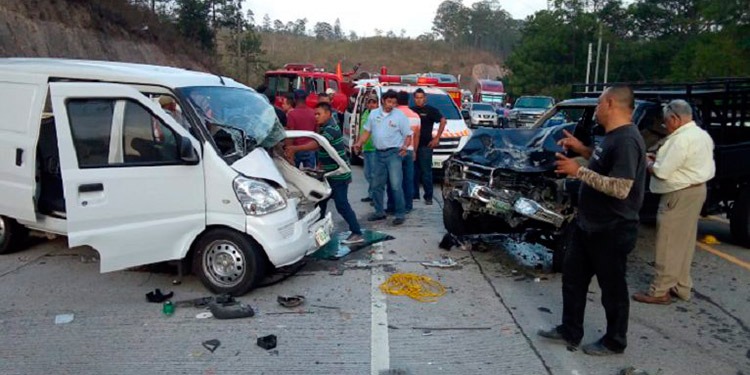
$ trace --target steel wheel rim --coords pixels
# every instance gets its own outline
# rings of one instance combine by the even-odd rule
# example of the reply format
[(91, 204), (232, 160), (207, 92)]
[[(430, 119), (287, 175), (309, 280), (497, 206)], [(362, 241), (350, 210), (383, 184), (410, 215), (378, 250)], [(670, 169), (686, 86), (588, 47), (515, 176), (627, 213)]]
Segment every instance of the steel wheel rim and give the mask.
[(0, 219), (0, 244), (1, 244), (5, 242), (6, 232), (6, 228), (5, 219), (1, 218)]
[(225, 287), (232, 287), (238, 285), (244, 277), (246, 270), (246, 262), (244, 254), (235, 243), (224, 240), (219, 240), (209, 244), (203, 256), (203, 271), (213, 284)]

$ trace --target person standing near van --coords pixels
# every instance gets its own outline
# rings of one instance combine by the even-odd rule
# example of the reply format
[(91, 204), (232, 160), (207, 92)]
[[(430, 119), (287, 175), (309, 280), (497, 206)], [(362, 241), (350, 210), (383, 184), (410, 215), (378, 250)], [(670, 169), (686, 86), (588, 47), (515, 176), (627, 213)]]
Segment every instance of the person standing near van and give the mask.
[[(351, 244), (363, 242), (362, 232), (356, 216), (348, 200), (348, 187), (352, 180), (351, 173), (349, 172), (344, 174), (327, 177), (327, 181), (332, 190), (331, 198), (333, 198), (336, 209), (347, 223), (351, 232), (347, 239), (340, 241), (344, 244)], [(347, 161), (342, 131), (332, 118), (332, 109), (329, 103), (318, 103), (315, 108), (314, 115), (319, 129), (319, 133), (324, 136), (333, 147), (341, 158)], [(293, 158), (295, 153), (304, 152), (317, 152), (317, 157), (324, 171), (328, 172), (336, 170), (339, 166), (324, 148), (319, 147), (315, 141), (297, 146), (291, 146), (286, 149), (287, 158)], [(329, 198), (320, 202), (321, 213), (325, 214)]]
[[(403, 112), (407, 116), (413, 134), (412, 138), (412, 142), (407, 149), (407, 153), (402, 162), (403, 170), (403, 182), (402, 184), (405, 197), (405, 209), (408, 214), (413, 208), (413, 199), (408, 198), (414, 196), (415, 174), (415, 165), (416, 153), (419, 141), (416, 135), (419, 134), (421, 121), (420, 116), (413, 111), (408, 107), (409, 95), (406, 91), (400, 91), (397, 95), (397, 109)], [(386, 212), (390, 212), (394, 211), (394, 203), (392, 191), (388, 190), (387, 198)]]
[(636, 293), (632, 296), (635, 301), (652, 304), (670, 304), (672, 295), (686, 301), (691, 298), (692, 282), (690, 271), (696, 243), (698, 219), (707, 195), (706, 182), (715, 176), (715, 166), (713, 155), (714, 144), (710, 135), (693, 121), (691, 105), (683, 100), (673, 100), (664, 109), (664, 122), (669, 135), (655, 157), (649, 155), (648, 170), (651, 174), (650, 191), (661, 195), (657, 217), (657, 228), (655, 252), (655, 267), (656, 273), (649, 291)]
[[(417, 153), (416, 174), (414, 181), (414, 196), (407, 199), (419, 199), (419, 185), (421, 181), (423, 187), (425, 204), (430, 205), (433, 203), (433, 184), (432, 167), (433, 149), (438, 146), (442, 134), (445, 128), (447, 121), (437, 108), (427, 104), (426, 93), (421, 87), (414, 91), (414, 98), (415, 106), (410, 108), (420, 116), (421, 123)], [(435, 123), (440, 123), (439, 128), (434, 138), (432, 134)]]
[[(372, 139), (370, 139), (366, 142), (365, 142), (362, 149), (364, 169), (364, 174), (365, 178), (368, 183), (368, 193), (367, 197), (360, 200), (363, 202), (373, 202), (373, 189), (372, 191), (375, 160), (375, 149), (372, 143)], [(366, 123), (369, 116), (372, 111), (378, 108), (378, 101), (377, 96), (369, 96), (366, 101), (366, 108), (361, 117), (360, 124), (362, 125)], [(364, 132), (364, 126), (360, 126), (360, 132), (359, 136), (361, 137)]]
[[(295, 107), (287, 115), (287, 130), (294, 130), (317, 131), (317, 127), (314, 110), (308, 107), (306, 103), (307, 93), (303, 90), (294, 90), (294, 95)], [(314, 151), (304, 151), (295, 153), (294, 162), (295, 166), (301, 166), (305, 168), (314, 169), (317, 163), (316, 159), (316, 155)], [(313, 140), (299, 138), (286, 142), (296, 147), (315, 142)]]
[(397, 102), (397, 95), (395, 91), (389, 90), (382, 95), (382, 108), (373, 110), (364, 126), (364, 131), (362, 135), (354, 146), (355, 152), (359, 152), (366, 141), (372, 136), (373, 144), (376, 149), (376, 158), (373, 188), (373, 198), (375, 211), (367, 220), (372, 221), (384, 220), (386, 216), (383, 203), (383, 194), (387, 184), (393, 190), (395, 215), (392, 225), (402, 225), (405, 220), (405, 204), (402, 183), (403, 179), (402, 160), (407, 154), (407, 150), (412, 141), (412, 132), (407, 118), (401, 111), (396, 110)]

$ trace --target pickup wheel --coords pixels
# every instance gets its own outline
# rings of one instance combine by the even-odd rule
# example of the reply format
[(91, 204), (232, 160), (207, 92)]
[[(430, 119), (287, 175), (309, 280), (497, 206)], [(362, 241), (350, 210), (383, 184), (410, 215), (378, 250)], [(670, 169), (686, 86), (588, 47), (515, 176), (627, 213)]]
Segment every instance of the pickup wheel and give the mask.
[(217, 294), (230, 294), (234, 296), (240, 296), (252, 290), (264, 276), (266, 269), (266, 262), (261, 246), (245, 234), (229, 229), (211, 229), (196, 242), (193, 260), (193, 273), (197, 275), (206, 288)]
[(445, 199), (443, 209), (443, 220), (446, 230), (450, 233), (458, 236), (476, 233), (476, 228), (472, 228), (471, 223), (463, 218), (463, 208), (460, 202), (450, 199)]
[(5, 254), (16, 251), (21, 250), (26, 243), (28, 236), (28, 229), (24, 226), (19, 224), (13, 219), (4, 216), (0, 216), (0, 254)]
[(733, 238), (737, 243), (745, 247), (750, 247), (750, 189), (746, 188), (741, 190), (736, 200), (734, 201), (731, 212), (730, 225), (730, 231)]

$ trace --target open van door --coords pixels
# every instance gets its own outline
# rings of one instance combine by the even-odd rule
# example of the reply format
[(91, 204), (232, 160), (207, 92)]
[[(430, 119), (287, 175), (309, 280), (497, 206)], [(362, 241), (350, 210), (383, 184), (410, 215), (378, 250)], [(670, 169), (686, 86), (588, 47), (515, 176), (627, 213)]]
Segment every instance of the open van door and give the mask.
[(155, 103), (130, 86), (104, 83), (50, 83), (50, 89), (60, 155), (60, 163), (64, 192), (69, 246), (89, 245), (100, 252), (102, 273), (140, 265), (182, 258), (196, 236), (204, 230), (206, 221), (204, 171), (199, 155), (200, 143)]
[(0, 123), (0, 214), (16, 219), (34, 222), (36, 218), (34, 199), (35, 192), (36, 158), (35, 148), (38, 136), (47, 93), (46, 89), (47, 77), (43, 75), (26, 74), (15, 72), (0, 72), (0, 111), (3, 117)]

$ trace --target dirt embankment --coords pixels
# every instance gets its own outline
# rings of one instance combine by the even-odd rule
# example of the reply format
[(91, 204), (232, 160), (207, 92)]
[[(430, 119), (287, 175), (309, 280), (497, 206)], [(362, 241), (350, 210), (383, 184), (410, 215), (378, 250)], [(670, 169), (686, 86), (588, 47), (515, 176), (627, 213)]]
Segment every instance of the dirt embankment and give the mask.
[(125, 0), (1, 0), (0, 5), (0, 57), (58, 57), (145, 63), (180, 67), (198, 70), (212, 70), (209, 58), (201, 55), (197, 48), (192, 47), (179, 37), (174, 27), (161, 25), (152, 15), (128, 5)]

